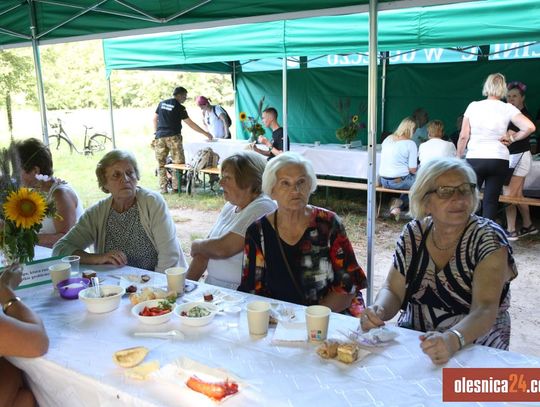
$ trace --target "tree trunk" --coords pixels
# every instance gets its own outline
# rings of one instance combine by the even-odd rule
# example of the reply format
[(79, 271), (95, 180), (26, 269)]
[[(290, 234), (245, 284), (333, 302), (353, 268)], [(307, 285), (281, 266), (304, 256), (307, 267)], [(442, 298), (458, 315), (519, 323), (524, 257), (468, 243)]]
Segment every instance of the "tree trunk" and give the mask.
[(10, 91), (8, 90), (7, 89), (5, 98), (6, 110), (8, 126), (11, 138), (13, 138), (13, 125), (12, 108)]

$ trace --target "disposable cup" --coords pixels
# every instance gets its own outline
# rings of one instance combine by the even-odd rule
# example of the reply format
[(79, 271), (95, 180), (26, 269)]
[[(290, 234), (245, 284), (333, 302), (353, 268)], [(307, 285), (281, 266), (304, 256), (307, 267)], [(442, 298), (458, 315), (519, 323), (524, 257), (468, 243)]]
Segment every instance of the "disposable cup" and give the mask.
[(184, 292), (184, 288), (187, 270), (182, 267), (174, 267), (164, 270), (167, 278), (167, 282), (168, 290), (176, 293), (181, 296)]
[(241, 307), (233, 305), (231, 306), (226, 306), (224, 309), (225, 314), (227, 317), (227, 327), (231, 328), (235, 328), (239, 326), (241, 310)]
[(315, 141), (314, 144), (314, 146), (320, 146), (320, 141)]
[(56, 286), (59, 282), (64, 280), (70, 278), (71, 272), (71, 267), (70, 263), (66, 263), (60, 262), (49, 266), (49, 271), (53, 286), (56, 291)]
[(78, 273), (79, 271), (80, 260), (80, 256), (74, 255), (70, 255), (72, 256), (65, 256), (60, 260), (64, 263), (69, 263), (71, 267), (71, 271), (74, 273)]
[(314, 305), (306, 308), (306, 321), (308, 340), (311, 342), (319, 342), (324, 341), (327, 337), (329, 320), (331, 312), (331, 309), (325, 306), (318, 305)]
[(270, 311), (270, 303), (263, 301), (255, 301), (247, 304), (247, 314), (249, 331), (251, 335), (259, 336), (263, 336), (267, 334), (268, 330)]

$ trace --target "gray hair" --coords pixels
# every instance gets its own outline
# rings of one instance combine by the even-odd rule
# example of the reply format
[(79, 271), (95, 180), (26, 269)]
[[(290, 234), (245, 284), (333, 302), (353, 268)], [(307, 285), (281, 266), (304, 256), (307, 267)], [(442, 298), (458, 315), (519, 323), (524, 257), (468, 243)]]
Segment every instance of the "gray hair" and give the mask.
[[(425, 210), (426, 204), (429, 198), (429, 193), (437, 188), (436, 181), (439, 177), (449, 171), (455, 171), (461, 174), (468, 182), (476, 184), (477, 180), (476, 174), (470, 165), (465, 161), (457, 158), (446, 157), (430, 160), (425, 164), (421, 165), (409, 194), (410, 198), (410, 214), (416, 219), (421, 219), (428, 215)], [(473, 208), (471, 213), (475, 212), (479, 203), (479, 196), (478, 189), (475, 188), (473, 195)]]
[(98, 181), (98, 185), (103, 192), (107, 193), (111, 192), (106, 189), (105, 184), (107, 183), (106, 174), (107, 169), (119, 161), (127, 161), (133, 166), (137, 180), (140, 180), (140, 175), (137, 163), (134, 155), (130, 152), (126, 150), (114, 149), (105, 154), (102, 158), (98, 163), (95, 171)]
[(489, 75), (486, 79), (483, 88), (482, 95), (487, 97), (490, 96), (496, 97), (500, 99), (506, 97), (507, 93), (507, 86), (504, 74), (499, 73), (495, 73)]
[(253, 193), (260, 194), (261, 192), (262, 177), (267, 161), (262, 155), (253, 151), (240, 151), (226, 158), (221, 165), (221, 171), (226, 170), (231, 171), (234, 176), (236, 184), (243, 190), (248, 189)]
[(269, 196), (270, 196), (277, 181), (277, 172), (288, 165), (298, 165), (303, 167), (310, 182), (310, 193), (314, 192), (317, 186), (317, 179), (311, 162), (306, 159), (297, 153), (288, 151), (278, 155), (270, 160), (267, 165), (263, 174), (262, 187), (263, 192)]

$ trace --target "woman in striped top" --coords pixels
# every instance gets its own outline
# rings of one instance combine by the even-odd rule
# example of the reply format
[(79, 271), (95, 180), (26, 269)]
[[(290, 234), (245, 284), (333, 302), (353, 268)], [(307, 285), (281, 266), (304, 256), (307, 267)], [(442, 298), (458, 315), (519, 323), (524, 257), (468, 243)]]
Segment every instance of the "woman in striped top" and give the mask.
[(453, 158), (442, 158), (428, 162), (418, 173), (410, 194), (410, 210), (415, 219), (405, 226), (396, 245), (393, 264), (385, 283), (374, 303), (366, 310), (361, 319), (361, 326), (365, 330), (380, 326), (402, 309), (398, 322), (399, 326), (425, 332), (420, 338), (423, 351), (437, 364), (446, 363), (453, 354), (470, 342), (502, 349), (509, 349), (510, 321), (508, 310), (510, 300), (509, 283), (517, 274), (511, 248), (501, 227), (491, 220), (474, 215), (478, 202), (475, 171), (464, 161)]

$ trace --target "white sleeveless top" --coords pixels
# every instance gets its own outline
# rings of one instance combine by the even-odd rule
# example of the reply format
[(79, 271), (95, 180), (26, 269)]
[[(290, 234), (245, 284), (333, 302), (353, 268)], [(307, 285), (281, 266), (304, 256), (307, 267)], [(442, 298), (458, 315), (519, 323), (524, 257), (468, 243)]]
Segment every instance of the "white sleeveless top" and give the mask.
[[(69, 190), (73, 192), (77, 198), (76, 215), (77, 222), (84, 211), (83, 205), (81, 200), (73, 188), (70, 187), (67, 183), (56, 180), (47, 194), (46, 200), (49, 202), (53, 200), (53, 196), (54, 192), (58, 189), (65, 189)], [(57, 233), (54, 225), (53, 218), (48, 216), (42, 221), (42, 227), (39, 232), (39, 234), (52, 234)]]

